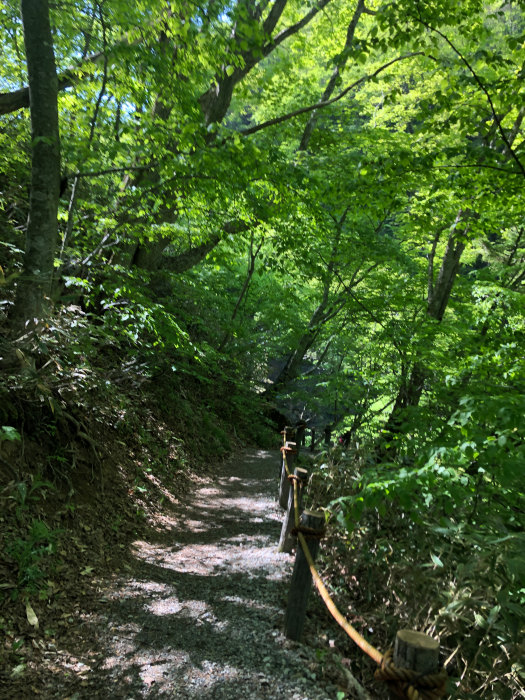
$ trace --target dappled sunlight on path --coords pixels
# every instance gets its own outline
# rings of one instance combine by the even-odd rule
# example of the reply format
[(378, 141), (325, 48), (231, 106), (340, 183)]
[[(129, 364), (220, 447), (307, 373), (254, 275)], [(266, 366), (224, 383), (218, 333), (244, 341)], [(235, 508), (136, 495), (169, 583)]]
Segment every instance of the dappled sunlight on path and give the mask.
[(184, 503), (170, 503), (148, 538), (133, 542), (133, 559), (127, 575), (118, 577), (104, 593), (102, 614), (89, 616), (84, 622), (86, 637), (98, 637), (97, 660), (71, 698), (96, 697), (127, 698), (149, 697), (194, 698), (288, 698), (296, 700), (323, 700), (336, 695), (313, 683), (304, 659), (308, 651), (286, 641), (281, 632), (286, 598), (287, 584), (293, 561), (290, 556), (276, 553), (282, 517), (276, 501), (279, 453), (258, 450), (245, 453), (219, 469), (216, 475), (202, 482)]

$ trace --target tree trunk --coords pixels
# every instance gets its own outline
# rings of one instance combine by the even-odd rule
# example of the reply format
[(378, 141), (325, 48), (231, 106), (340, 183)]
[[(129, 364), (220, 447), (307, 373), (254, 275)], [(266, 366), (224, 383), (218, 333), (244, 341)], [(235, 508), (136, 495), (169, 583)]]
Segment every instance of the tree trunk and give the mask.
[(23, 274), (18, 285), (12, 318), (15, 325), (21, 325), (29, 320), (33, 322), (41, 316), (44, 297), (50, 292), (53, 274), (54, 257), (58, 230), (57, 215), (60, 187), (60, 148), (57, 97), (58, 85), (49, 15), (48, 0), (22, 0), (21, 7), (29, 84), (31, 127), (31, 179), (30, 206), (27, 227)]
[(321, 302), (313, 314), (307, 329), (301, 336), (294, 349), (289, 355), (285, 365), (268, 391), (273, 393), (292, 380), (295, 379), (299, 372), (300, 366), (306, 354), (314, 343), (321, 327), (325, 321), (324, 317), (328, 304), (328, 293), (325, 287), (325, 293)]
[[(459, 268), (461, 256), (466, 246), (462, 241), (457, 238), (457, 226), (469, 215), (460, 210), (456, 218), (452, 232), (449, 237), (436, 282), (433, 281), (433, 265), (438, 236), (436, 237), (429, 260), (429, 281), (427, 303), (427, 313), (428, 317), (440, 323), (443, 318)], [(408, 408), (414, 408), (418, 406), (423, 392), (427, 371), (422, 362), (416, 361), (409, 375), (402, 380), (392, 411), (382, 431), (381, 443), (377, 451), (379, 459), (395, 457), (397, 449), (393, 442), (402, 429), (403, 413)], [(467, 234), (468, 224), (460, 234), (462, 238)]]
[(465, 244), (451, 236), (448, 241), (446, 249), (436, 283), (430, 291), (428, 302), (428, 313), (429, 317), (439, 322), (441, 322), (449, 300), (453, 285), (455, 281), (459, 267), (461, 255), (465, 249)]
[[(343, 56), (342, 60), (334, 68), (331, 76), (320, 101), (324, 102), (331, 98), (340, 77), (346, 65), (348, 52), (353, 42), (355, 31), (361, 15), (365, 10), (365, 5), (364, 0), (358, 0), (354, 14), (347, 30), (345, 45), (342, 52)], [(310, 140), (312, 134), (317, 121), (317, 110), (313, 110), (304, 130), (298, 150), (303, 151), (307, 150)]]
[(254, 252), (254, 234), (252, 230), (248, 255), (249, 263), (245, 279), (240, 293), (238, 297), (230, 319), (230, 328), (227, 328), (217, 349), (219, 352), (223, 352), (226, 346), (230, 340), (233, 334), (233, 324), (241, 305), (247, 294), (255, 269), (255, 262), (264, 242), (264, 236), (261, 240)]

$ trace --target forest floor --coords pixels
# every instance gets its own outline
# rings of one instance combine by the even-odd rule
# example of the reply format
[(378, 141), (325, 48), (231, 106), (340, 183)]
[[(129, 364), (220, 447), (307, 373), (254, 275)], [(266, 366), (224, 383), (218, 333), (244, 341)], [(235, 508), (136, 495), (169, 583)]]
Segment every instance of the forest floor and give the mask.
[(0, 697), (14, 700), (37, 697), (76, 700), (84, 698), (132, 699), (146, 697), (289, 700), (323, 700), (354, 697), (345, 685), (344, 662), (325, 632), (331, 625), (312, 598), (313, 614), (307, 622), (303, 645), (286, 640), (282, 632), (288, 582), (294, 558), (276, 551), (283, 516), (275, 500), (279, 456), (277, 451), (247, 450), (198, 478), (182, 498), (165, 491), (163, 504), (132, 543), (129, 557), (123, 553), (118, 570), (78, 585), (85, 589), (75, 612), (66, 610), (60, 631), (43, 640), (34, 632), (33, 645), (37, 653), (24, 664), (23, 672), (4, 675)]

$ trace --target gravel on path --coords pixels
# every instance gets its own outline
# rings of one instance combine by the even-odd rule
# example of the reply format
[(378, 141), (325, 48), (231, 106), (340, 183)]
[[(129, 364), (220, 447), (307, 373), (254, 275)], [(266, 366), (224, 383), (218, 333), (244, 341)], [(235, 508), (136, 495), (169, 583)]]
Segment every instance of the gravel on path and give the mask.
[(84, 623), (88, 638), (97, 637), (97, 650), (77, 663), (86, 663), (82, 681), (69, 691), (68, 700), (87, 698), (131, 699), (164, 697), (181, 699), (206, 698), (225, 700), (336, 700), (339, 689), (322, 675), (322, 656), (315, 648), (287, 641), (282, 632), (288, 584), (294, 558), (276, 552), (283, 515), (276, 501), (279, 452), (248, 449), (197, 485), (190, 498), (167, 509), (156, 532), (146, 541), (134, 542), (132, 567), (103, 592), (103, 610), (98, 616), (89, 615)]

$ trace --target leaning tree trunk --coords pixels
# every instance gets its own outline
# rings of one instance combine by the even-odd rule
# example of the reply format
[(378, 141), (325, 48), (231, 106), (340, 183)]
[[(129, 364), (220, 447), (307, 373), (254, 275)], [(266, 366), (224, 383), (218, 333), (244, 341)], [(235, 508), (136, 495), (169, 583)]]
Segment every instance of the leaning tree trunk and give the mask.
[[(338, 61), (326, 86), (320, 101), (324, 102), (330, 99), (345, 68), (348, 59), (349, 51), (353, 42), (357, 25), (361, 16), (365, 10), (365, 4), (364, 0), (358, 0), (357, 5), (352, 18), (348, 26), (346, 40)], [(298, 150), (303, 151), (307, 150), (315, 126), (317, 121), (317, 111), (313, 110), (303, 132), (300, 144)]]
[[(436, 282), (434, 284), (434, 257), (439, 235), (436, 236), (429, 260), (429, 277), (427, 303), (427, 316), (438, 323), (442, 321), (459, 268), (461, 257), (466, 247), (463, 241), (468, 229), (468, 224), (461, 232), (457, 231), (459, 224), (465, 220), (471, 213), (460, 211), (456, 218), (452, 233), (449, 237)], [(381, 440), (376, 452), (379, 459), (392, 459), (396, 453), (395, 437), (402, 431), (403, 415), (407, 408), (416, 408), (419, 404), (423, 392), (425, 380), (427, 376), (427, 370), (420, 361), (415, 361), (411, 371), (403, 380), (400, 387), (391, 413), (382, 431)]]
[(53, 274), (54, 256), (58, 231), (57, 216), (60, 186), (60, 148), (57, 97), (58, 87), (50, 21), (48, 0), (21, 0), (21, 8), (27, 65), (30, 101), (31, 133), (31, 179), (30, 206), (27, 227), (23, 272), (18, 285), (12, 319), (15, 326), (36, 322), (42, 313), (44, 297), (50, 292)]

